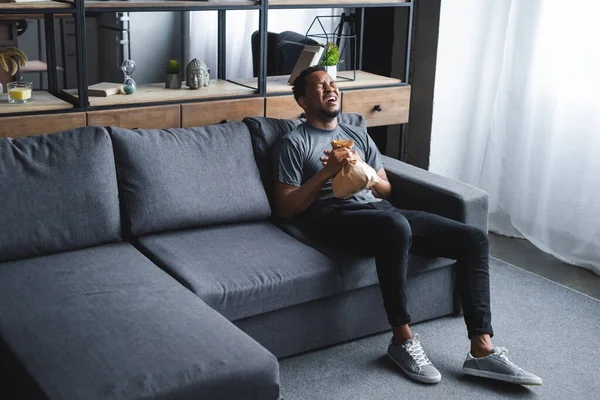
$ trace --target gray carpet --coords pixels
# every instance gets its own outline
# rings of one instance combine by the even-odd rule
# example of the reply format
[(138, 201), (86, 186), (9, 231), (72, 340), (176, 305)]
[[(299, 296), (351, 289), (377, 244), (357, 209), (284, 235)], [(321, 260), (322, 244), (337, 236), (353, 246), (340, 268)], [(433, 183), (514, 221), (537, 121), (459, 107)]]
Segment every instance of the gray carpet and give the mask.
[(492, 311), (495, 334), (494, 345), (508, 347), (510, 358), (520, 366), (542, 377), (544, 384), (540, 387), (525, 387), (460, 375), (460, 369), (469, 348), (463, 318), (444, 318), (413, 325), (413, 332), (420, 334), (426, 352), (443, 376), (442, 382), (432, 386), (409, 381), (384, 355), (390, 337), (389, 333), (380, 334), (325, 349), (287, 358), (280, 361), (283, 396), (285, 400), (366, 399), (480, 399), (495, 398), (528, 399), (532, 398), (553, 399), (600, 399), (600, 301), (584, 295), (528, 272), (493, 259), (491, 265)]

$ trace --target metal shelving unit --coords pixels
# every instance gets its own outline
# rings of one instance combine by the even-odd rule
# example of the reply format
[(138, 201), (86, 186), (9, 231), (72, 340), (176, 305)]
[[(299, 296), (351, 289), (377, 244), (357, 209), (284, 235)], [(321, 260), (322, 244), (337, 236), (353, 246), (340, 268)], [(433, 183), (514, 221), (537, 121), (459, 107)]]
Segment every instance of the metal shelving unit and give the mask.
[[(275, 96), (282, 94), (281, 90), (269, 90), (268, 83), (273, 81), (272, 77), (267, 80), (267, 31), (269, 10), (282, 9), (326, 8), (344, 8), (352, 11), (360, 22), (357, 34), (358, 70), (361, 68), (364, 16), (364, 9), (370, 7), (408, 7), (409, 11), (407, 51), (405, 75), (402, 80), (390, 80), (378, 85), (369, 84), (362, 86), (359, 81), (350, 86), (348, 90), (406, 85), (409, 76), (413, 6), (414, 1), (398, 0), (235, 0), (188, 1), (184, 0), (113, 0), (105, 1), (60, 0), (49, 2), (13, 3), (0, 3), (0, 13), (15, 14), (44, 14), (48, 71), (48, 94), (72, 105), (72, 108), (52, 111), (39, 110), (39, 114), (63, 112), (83, 112), (100, 109), (104, 109), (186, 103), (191, 102)], [(240, 93), (231, 92), (223, 96), (184, 96), (180, 98), (158, 99), (154, 101), (147, 99), (139, 103), (129, 101), (121, 103), (99, 102), (90, 105), (88, 94), (86, 47), (86, 16), (102, 13), (127, 12), (188, 11), (210, 11), (218, 11), (218, 65), (217, 78), (225, 84), (239, 85)], [(259, 10), (260, 53), (259, 74), (257, 78), (251, 81), (235, 81), (226, 79), (226, 10)], [(77, 93), (70, 94), (59, 92), (57, 86), (56, 47), (54, 31), (54, 14), (72, 14), (75, 21), (75, 33), (77, 68)], [(15, 116), (36, 114), (31, 107), (14, 113), (0, 113), (0, 116)]]

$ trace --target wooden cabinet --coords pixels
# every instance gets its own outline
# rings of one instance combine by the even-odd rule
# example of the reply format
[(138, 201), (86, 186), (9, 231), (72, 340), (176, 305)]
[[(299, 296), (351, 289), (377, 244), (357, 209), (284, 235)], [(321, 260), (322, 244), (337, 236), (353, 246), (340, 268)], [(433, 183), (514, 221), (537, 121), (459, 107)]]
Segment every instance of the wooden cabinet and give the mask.
[(17, 138), (34, 135), (53, 133), (76, 128), (86, 126), (86, 114), (82, 112), (80, 113), (69, 113), (46, 115), (16, 116), (14, 117), (2, 117), (0, 120), (0, 137), (8, 137)]
[(294, 98), (292, 94), (280, 96), (267, 97), (266, 102), (266, 116), (268, 117), (286, 119), (295, 119), (299, 118), (304, 111), (297, 103)]
[(112, 126), (116, 126), (129, 129), (153, 129), (176, 128), (181, 126), (180, 111), (180, 105), (169, 105), (167, 106), (158, 106), (112, 110), (92, 111), (87, 113), (87, 121), (88, 125)]
[(410, 103), (410, 86), (357, 90), (343, 92), (342, 99), (342, 111), (358, 113), (366, 118), (368, 126), (374, 126), (399, 124), (408, 122), (409, 109)]
[(190, 127), (212, 125), (227, 122), (241, 121), (244, 117), (259, 116), (264, 116), (264, 110), (265, 98), (255, 98), (226, 101), (216, 101), (197, 103), (187, 103), (181, 105), (182, 127)]

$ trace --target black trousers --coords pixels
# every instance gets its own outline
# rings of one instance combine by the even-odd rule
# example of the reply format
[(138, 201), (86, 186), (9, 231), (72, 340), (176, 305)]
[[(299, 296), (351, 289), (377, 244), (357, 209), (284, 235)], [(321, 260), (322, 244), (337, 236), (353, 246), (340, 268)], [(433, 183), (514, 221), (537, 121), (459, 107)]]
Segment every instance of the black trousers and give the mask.
[(457, 260), (456, 275), (456, 285), (462, 304), (469, 337), (486, 333), (493, 336), (491, 321), (489, 277), (489, 247), (486, 233), (481, 230), (459, 222), (433, 214), (421, 211), (397, 209), (387, 201), (383, 201), (364, 204), (347, 204), (330, 206), (318, 213), (308, 216), (308, 225), (320, 242), (328, 246), (360, 255), (375, 256), (378, 278), (389, 323), (394, 327), (410, 323), (410, 316), (407, 310), (406, 283), (409, 251), (419, 255), (431, 257), (443, 257)]

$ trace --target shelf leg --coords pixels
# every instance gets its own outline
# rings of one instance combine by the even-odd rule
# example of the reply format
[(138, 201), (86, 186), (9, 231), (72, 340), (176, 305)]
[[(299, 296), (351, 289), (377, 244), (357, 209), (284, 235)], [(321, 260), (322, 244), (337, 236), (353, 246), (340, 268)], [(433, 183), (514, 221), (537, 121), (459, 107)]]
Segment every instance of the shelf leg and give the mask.
[(259, 64), (258, 87), (258, 91), (261, 96), (266, 96), (266, 92), (267, 84), (266, 86), (267, 68), (267, 45), (268, 13), (268, 0), (262, 0), (259, 12), (259, 21), (260, 43), (260, 60)]
[(218, 79), (226, 80), (226, 10), (219, 10), (218, 13)]
[(44, 14), (44, 23), (46, 47), (46, 60), (47, 64), (48, 90), (52, 95), (56, 95), (58, 91), (57, 80), (56, 50), (54, 17), (52, 14)]
[(78, 83), (79, 108), (83, 111), (89, 110), (88, 92), (87, 69), (86, 38), (86, 24), (85, 15), (84, 0), (75, 0), (76, 11), (75, 16), (75, 26), (76, 52)]

